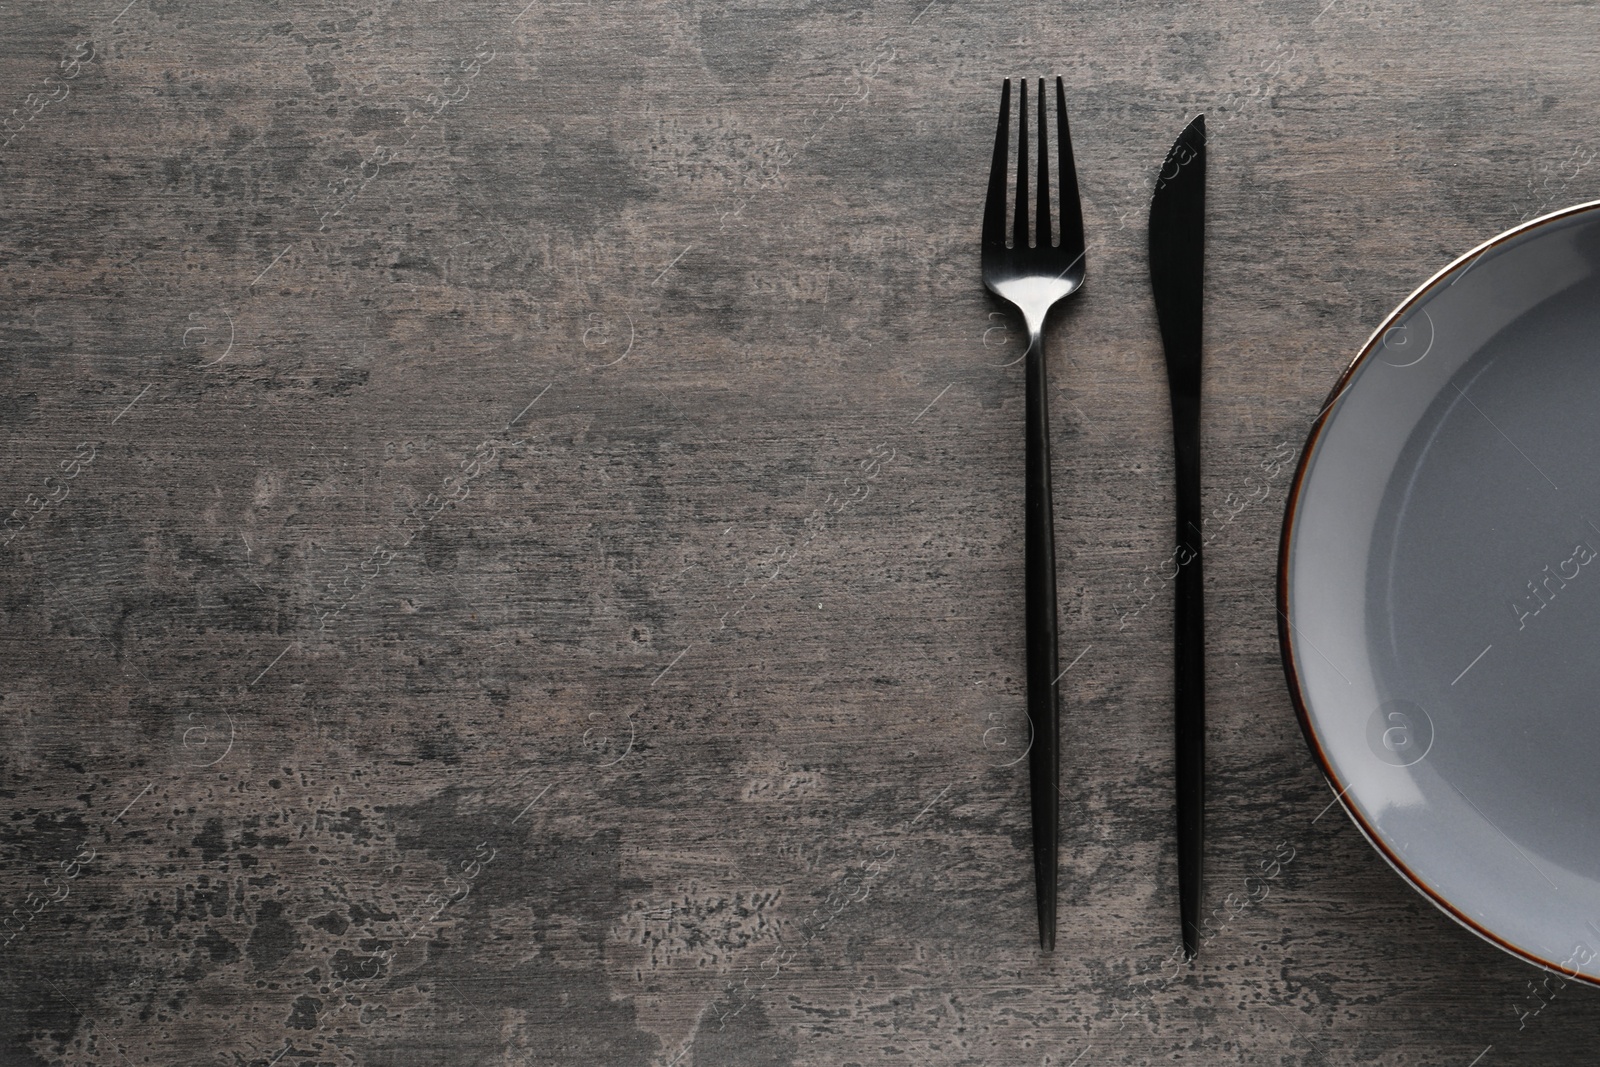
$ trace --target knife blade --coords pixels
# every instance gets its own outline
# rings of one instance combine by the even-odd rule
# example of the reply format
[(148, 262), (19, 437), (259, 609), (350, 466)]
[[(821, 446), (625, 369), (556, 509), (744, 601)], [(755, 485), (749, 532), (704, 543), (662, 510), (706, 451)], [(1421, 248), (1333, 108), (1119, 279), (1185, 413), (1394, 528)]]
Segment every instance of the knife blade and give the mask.
[(1175, 590), (1175, 762), (1180, 912), (1184, 952), (1193, 959), (1199, 946), (1199, 916), (1203, 894), (1204, 787), (1204, 630), (1200, 479), (1200, 432), (1206, 140), (1203, 114), (1190, 121), (1167, 154), (1153, 194), (1149, 227), (1150, 274), (1165, 357), (1172, 412), (1177, 482), (1177, 572)]

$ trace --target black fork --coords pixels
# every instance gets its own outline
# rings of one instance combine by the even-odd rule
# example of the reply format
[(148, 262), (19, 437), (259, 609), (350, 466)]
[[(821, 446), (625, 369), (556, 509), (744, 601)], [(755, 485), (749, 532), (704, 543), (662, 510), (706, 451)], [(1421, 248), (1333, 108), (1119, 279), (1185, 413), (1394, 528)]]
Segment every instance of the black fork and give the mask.
[(1027, 699), (1030, 728), (1029, 756), (1037, 903), (1041, 948), (1054, 948), (1058, 881), (1059, 782), (1058, 641), (1046, 367), (1043, 352), (1043, 326), (1051, 307), (1080, 288), (1086, 272), (1081, 210), (1062, 80), (1055, 78), (1057, 174), (1060, 190), (1059, 242), (1053, 243), (1044, 79), (1039, 79), (1037, 169), (1034, 181), (1034, 226), (1029, 223), (1027, 84), (1020, 81), (1014, 216), (1008, 245), (1006, 230), (1011, 81), (1004, 82), (982, 231), (982, 272), (986, 288), (1020, 311), (1030, 336), (1026, 353), (1025, 600), (1027, 647)]

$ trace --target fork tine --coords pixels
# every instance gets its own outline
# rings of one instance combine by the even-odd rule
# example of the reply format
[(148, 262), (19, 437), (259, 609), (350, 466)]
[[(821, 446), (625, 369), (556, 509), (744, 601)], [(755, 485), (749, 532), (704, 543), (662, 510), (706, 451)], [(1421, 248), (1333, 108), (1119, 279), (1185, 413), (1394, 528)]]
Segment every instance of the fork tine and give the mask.
[(1009, 141), (1010, 79), (1006, 78), (1003, 84), (998, 126), (992, 160), (982, 228), (982, 240), (984, 247), (1005, 248), (1007, 165)]
[(1072, 255), (1074, 264), (1084, 253), (1083, 221), (1062, 79), (1058, 76), (1056, 80), (1057, 116), (1058, 179), (1062, 214), (1060, 220), (1060, 247), (1064, 254)]
[(1052, 244), (1047, 141), (1045, 81), (1040, 77), (1038, 85), (1037, 115), (1039, 131), (1038, 156), (1036, 187), (1036, 227), (1035, 248), (1050, 248)]
[(1019, 79), (1018, 113), (1017, 179), (1013, 236), (1013, 248), (1026, 249), (1029, 245), (1028, 207), (1027, 196), (1028, 146), (1027, 79)]

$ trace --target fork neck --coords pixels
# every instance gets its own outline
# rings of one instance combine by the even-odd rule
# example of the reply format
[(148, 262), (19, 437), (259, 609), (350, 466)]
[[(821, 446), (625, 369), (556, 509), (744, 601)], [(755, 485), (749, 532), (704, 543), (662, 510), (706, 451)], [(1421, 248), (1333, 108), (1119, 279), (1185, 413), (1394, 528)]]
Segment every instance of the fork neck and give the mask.
[(1029, 350), (1038, 349), (1042, 344), (1045, 320), (1049, 311), (1048, 307), (1040, 309), (1019, 306), (1029, 338)]

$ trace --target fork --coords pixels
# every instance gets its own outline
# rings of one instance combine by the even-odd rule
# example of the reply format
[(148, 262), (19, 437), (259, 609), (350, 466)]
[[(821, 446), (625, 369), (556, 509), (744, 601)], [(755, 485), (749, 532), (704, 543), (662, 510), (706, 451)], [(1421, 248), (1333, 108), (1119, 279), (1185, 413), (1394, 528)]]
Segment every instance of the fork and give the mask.
[(1029, 225), (1027, 81), (1019, 81), (1015, 206), (1009, 246), (1006, 239), (1011, 80), (1005, 79), (982, 228), (982, 273), (986, 288), (1021, 312), (1030, 338), (1026, 352), (1025, 593), (1030, 779), (1037, 904), (1041, 948), (1054, 949), (1058, 879), (1059, 785), (1058, 641), (1046, 367), (1043, 352), (1043, 326), (1052, 306), (1081, 288), (1086, 270), (1082, 220), (1062, 79), (1055, 79), (1057, 174), (1060, 201), (1059, 242), (1053, 244), (1044, 78), (1039, 80), (1037, 169), (1034, 182), (1034, 227)]

